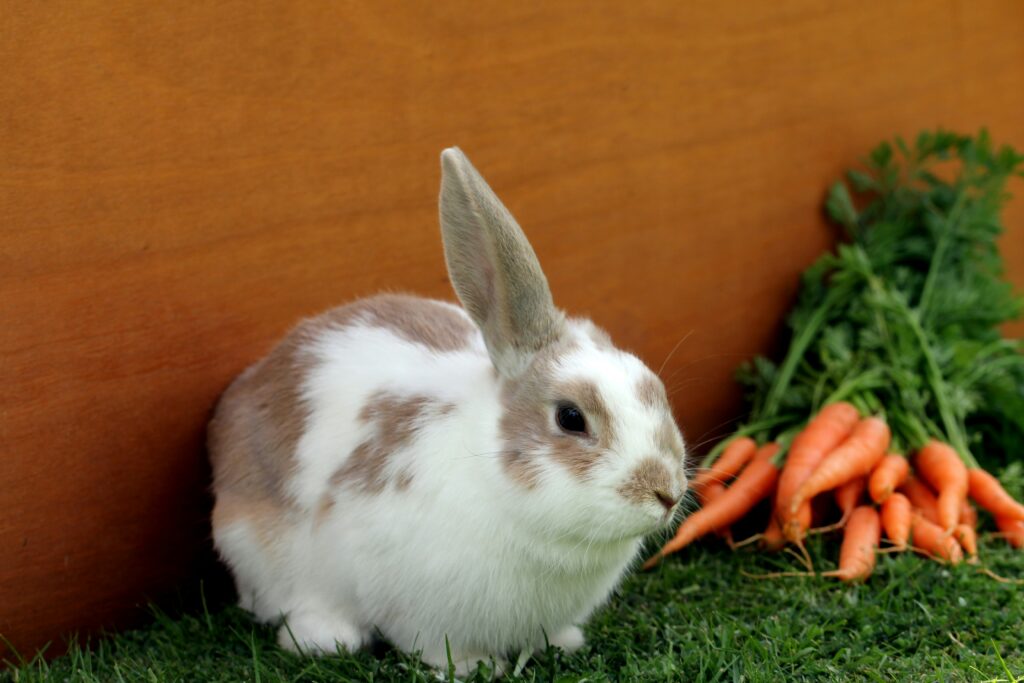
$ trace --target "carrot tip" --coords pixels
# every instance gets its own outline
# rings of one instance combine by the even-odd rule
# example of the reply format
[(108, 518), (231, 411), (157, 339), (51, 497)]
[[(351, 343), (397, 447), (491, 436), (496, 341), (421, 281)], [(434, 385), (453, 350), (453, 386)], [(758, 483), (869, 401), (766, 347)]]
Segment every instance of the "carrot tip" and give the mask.
[(809, 535), (818, 535), (845, 528), (849, 516), (847, 513), (838, 521), (830, 525), (809, 529), (807, 533)]
[(987, 576), (1001, 583), (1005, 583), (1017, 585), (1024, 585), (1024, 580), (1020, 579), (1005, 577), (999, 575), (987, 568), (983, 567), (979, 567), (978, 572)]
[(794, 543), (800, 551), (800, 554), (789, 548), (784, 549), (792, 555), (806, 567), (809, 572), (814, 572), (813, 562), (805, 546), (801, 540), (799, 540)]
[(644, 563), (641, 568), (644, 571), (649, 570), (653, 568), (659, 564), (664, 557), (664, 554), (658, 553), (648, 559)]
[(832, 578), (838, 578), (843, 581), (853, 582), (854, 581), (866, 581), (870, 576), (870, 572), (865, 575), (857, 575), (849, 570), (837, 569), (820, 573), (818, 576)]
[(902, 544), (898, 545), (894, 545), (886, 548), (877, 549), (875, 553), (883, 554), (881, 553), (889, 554), (899, 552), (904, 552), (909, 549), (906, 544)]
[(766, 535), (762, 533), (757, 533), (739, 541), (729, 543), (730, 549), (734, 551), (761, 540)]

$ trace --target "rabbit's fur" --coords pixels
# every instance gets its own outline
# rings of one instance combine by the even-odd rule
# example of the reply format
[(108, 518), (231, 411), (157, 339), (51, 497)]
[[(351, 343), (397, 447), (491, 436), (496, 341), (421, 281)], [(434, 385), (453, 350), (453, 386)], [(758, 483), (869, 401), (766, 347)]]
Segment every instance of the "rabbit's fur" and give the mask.
[(454, 147), (442, 153), (441, 225), (449, 275), (463, 307), (408, 296), (384, 295), (351, 303), (299, 324), (270, 354), (240, 375), (222, 397), (208, 431), (216, 500), (212, 524), (216, 547), (233, 572), (242, 605), (264, 621), (285, 619), (278, 634), (282, 646), (310, 653), (358, 648), (377, 635), (435, 665), (447, 666), (446, 639), (460, 671), (486, 660), (552, 643), (573, 650), (584, 642), (579, 626), (609, 595), (637, 555), (641, 537), (668, 522), (685, 490), (684, 445), (660, 381), (639, 359), (614, 347), (606, 334), (587, 320), (569, 319), (555, 307), (535, 254), (518, 225), (463, 154)]

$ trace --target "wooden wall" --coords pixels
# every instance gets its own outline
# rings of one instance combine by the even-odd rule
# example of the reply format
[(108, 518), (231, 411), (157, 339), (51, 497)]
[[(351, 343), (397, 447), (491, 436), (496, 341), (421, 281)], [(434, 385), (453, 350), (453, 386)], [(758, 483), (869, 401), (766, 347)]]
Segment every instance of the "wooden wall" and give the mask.
[[(825, 186), (881, 138), (939, 124), (970, 131), (987, 124), (997, 140), (1024, 146), (1024, 3), (1014, 0), (629, 2), (297, 2), (137, 3), (126, 0), (7, 1), (0, 10), (0, 528), (0, 632), (24, 652), (70, 631), (133, 623), (139, 603), (195, 580), (208, 558), (203, 425), (219, 392), (299, 317), (384, 288), (449, 298), (436, 219), (440, 149), (457, 143), (466, 151), (526, 228), (548, 273), (556, 301), (572, 313), (589, 315), (656, 367), (683, 340), (665, 367), (680, 423), (694, 444), (717, 433), (739, 410), (730, 372), (739, 361), (772, 347), (801, 270), (832, 240), (819, 211)], [(1004, 242), (1016, 282), (1024, 285), (1024, 200), (1009, 211), (1015, 233)]]

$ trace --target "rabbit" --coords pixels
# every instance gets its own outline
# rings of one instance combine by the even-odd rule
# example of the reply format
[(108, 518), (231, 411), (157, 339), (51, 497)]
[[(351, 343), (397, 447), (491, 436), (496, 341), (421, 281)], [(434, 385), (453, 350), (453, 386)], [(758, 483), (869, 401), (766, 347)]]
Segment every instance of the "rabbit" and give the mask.
[(636, 560), (644, 536), (669, 525), (687, 488), (686, 448), (660, 379), (635, 356), (614, 347), (608, 335), (589, 320), (570, 318), (556, 308), (537, 257), (515, 220), (458, 147), (441, 154), (440, 222), (447, 270), (461, 305), (392, 293), (359, 300), (300, 323), (267, 355), (238, 376), (219, 400), (207, 431), (215, 501), (212, 517), (213, 543), (235, 578), (240, 605), (261, 621), (279, 623), (278, 643), (306, 655), (354, 651), (378, 637), (432, 665), (468, 673), (483, 659), (503, 671), (509, 654), (532, 652), (548, 643), (572, 651), (585, 644), (580, 625), (607, 599)]

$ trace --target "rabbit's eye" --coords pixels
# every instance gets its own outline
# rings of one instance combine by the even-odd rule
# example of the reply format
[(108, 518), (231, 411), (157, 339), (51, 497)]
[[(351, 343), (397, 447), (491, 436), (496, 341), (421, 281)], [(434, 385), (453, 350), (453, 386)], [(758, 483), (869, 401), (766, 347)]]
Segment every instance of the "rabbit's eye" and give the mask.
[(576, 406), (570, 403), (563, 403), (558, 405), (556, 412), (556, 419), (559, 426), (566, 432), (584, 434), (586, 433), (586, 423), (582, 411)]

